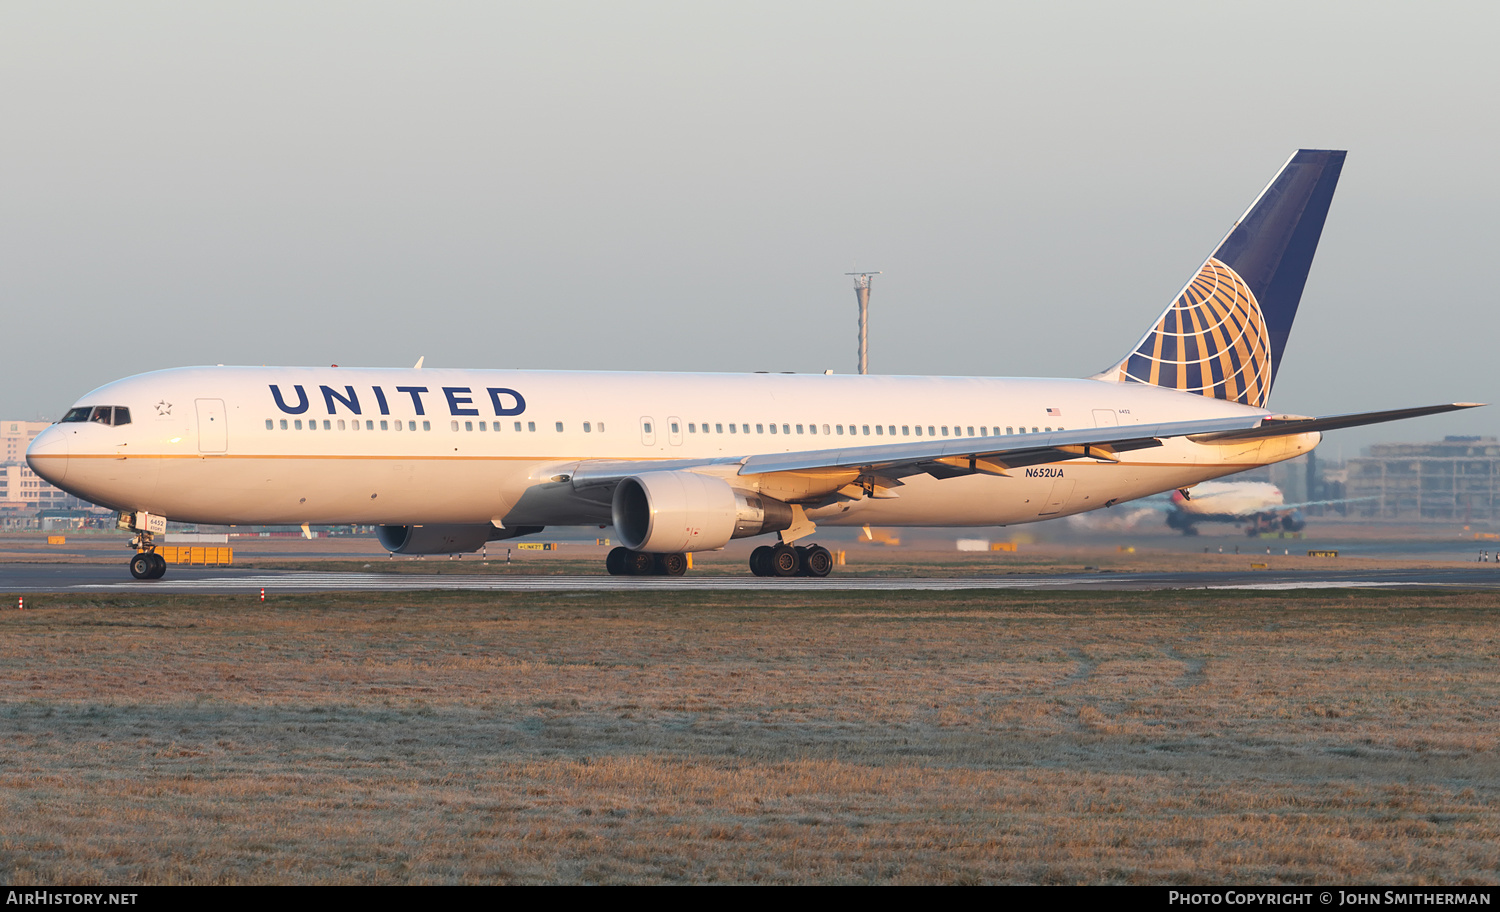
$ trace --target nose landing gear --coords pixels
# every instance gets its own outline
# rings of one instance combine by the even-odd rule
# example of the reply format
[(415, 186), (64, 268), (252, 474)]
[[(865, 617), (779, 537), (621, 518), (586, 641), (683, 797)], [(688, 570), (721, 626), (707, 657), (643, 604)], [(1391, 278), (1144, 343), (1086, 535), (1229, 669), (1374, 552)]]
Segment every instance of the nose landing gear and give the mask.
[(165, 559), (153, 551), (139, 551), (131, 559), (129, 565), (132, 576), (139, 580), (150, 580), (159, 579), (164, 576), (167, 566)]
[(136, 533), (128, 545), (137, 552), (129, 562), (130, 573), (137, 580), (151, 580), (163, 578), (168, 565), (164, 558), (155, 551), (154, 534), (165, 532), (166, 518), (143, 512), (135, 513), (123, 512), (119, 516), (116, 527)]

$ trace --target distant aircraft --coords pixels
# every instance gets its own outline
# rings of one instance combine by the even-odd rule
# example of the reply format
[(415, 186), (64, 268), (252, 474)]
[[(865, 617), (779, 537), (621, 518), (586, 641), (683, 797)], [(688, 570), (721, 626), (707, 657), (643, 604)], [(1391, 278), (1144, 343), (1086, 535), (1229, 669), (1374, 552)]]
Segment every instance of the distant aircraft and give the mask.
[[(119, 511), (119, 526), (135, 532), (130, 570), (138, 578), (160, 578), (167, 568), (154, 546), (168, 519), (215, 524), (379, 524), (379, 541), (392, 552), (422, 554), (474, 551), (488, 541), (536, 533), (548, 525), (613, 524), (622, 544), (605, 563), (611, 573), (680, 575), (688, 552), (717, 549), (737, 538), (777, 532), (780, 542), (755, 548), (749, 566), (756, 575), (828, 575), (833, 563), (827, 548), (804, 544), (819, 526), (988, 526), (1030, 522), (1092, 510), (1296, 457), (1317, 445), (1324, 431), (1470, 407), (1467, 403), (1315, 418), (1271, 413), (1266, 406), (1343, 163), (1343, 151), (1301, 150), (1291, 157), (1134, 348), (1113, 367), (1087, 379), (547, 372), (487, 370), (198, 367), (156, 371), (113, 382), (88, 393), (28, 448), (28, 461), (37, 474), (69, 493)], [(733, 332), (776, 333), (777, 328), (740, 322)], [(1057, 317), (1077, 327), (1083, 315), (1060, 310)]]
[(1287, 504), (1279, 487), (1267, 482), (1239, 481), (1203, 482), (1185, 491), (1172, 492), (1166, 514), (1167, 525), (1188, 535), (1197, 535), (1196, 525), (1202, 523), (1227, 523), (1245, 526), (1247, 535), (1281, 531), (1296, 532), (1305, 529), (1306, 521), (1301, 509), (1306, 507), (1350, 502), (1345, 500), (1326, 500)]

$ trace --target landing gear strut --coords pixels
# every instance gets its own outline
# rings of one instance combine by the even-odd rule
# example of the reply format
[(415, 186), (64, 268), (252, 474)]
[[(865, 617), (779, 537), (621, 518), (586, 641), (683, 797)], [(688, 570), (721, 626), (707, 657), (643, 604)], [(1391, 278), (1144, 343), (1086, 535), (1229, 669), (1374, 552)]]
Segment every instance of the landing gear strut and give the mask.
[(687, 554), (681, 553), (654, 554), (634, 551), (623, 547), (617, 547), (610, 551), (606, 559), (606, 569), (612, 575), (624, 575), (643, 576), (650, 575), (683, 576), (688, 568)]
[(790, 577), (794, 576), (827, 577), (833, 568), (833, 557), (827, 549), (817, 545), (795, 546), (783, 543), (773, 546), (760, 546), (753, 551), (749, 562), (752, 573), (757, 576)]

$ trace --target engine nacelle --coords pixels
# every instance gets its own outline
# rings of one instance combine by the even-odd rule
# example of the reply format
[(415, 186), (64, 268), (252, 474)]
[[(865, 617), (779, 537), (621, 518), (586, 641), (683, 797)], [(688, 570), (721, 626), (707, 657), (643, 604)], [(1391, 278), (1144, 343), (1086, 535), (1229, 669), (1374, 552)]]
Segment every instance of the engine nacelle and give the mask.
[(406, 554), (444, 554), (474, 552), (487, 542), (540, 532), (544, 527), (519, 527), (511, 529), (498, 529), (492, 524), (474, 524), (381, 525), (377, 527), (377, 537), (382, 547), (391, 552)]
[(723, 547), (730, 539), (788, 529), (794, 517), (788, 504), (733, 488), (721, 478), (684, 471), (647, 472), (623, 479), (616, 487), (612, 503), (612, 519), (622, 544), (633, 551), (668, 553), (713, 550)]

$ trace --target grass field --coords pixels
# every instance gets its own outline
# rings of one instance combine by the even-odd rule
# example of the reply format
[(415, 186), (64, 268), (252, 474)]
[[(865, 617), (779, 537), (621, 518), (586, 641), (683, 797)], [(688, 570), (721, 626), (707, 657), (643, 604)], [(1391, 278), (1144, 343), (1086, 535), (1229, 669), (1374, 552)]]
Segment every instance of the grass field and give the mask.
[(204, 596), (28, 597), (29, 610), (0, 613), (0, 879), (13, 884), (618, 882), (1493, 883), (1500, 878), (1500, 677), (1496, 595), (1365, 591), (1317, 593), (904, 593), (340, 594), (254, 599)]

